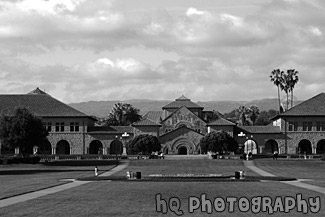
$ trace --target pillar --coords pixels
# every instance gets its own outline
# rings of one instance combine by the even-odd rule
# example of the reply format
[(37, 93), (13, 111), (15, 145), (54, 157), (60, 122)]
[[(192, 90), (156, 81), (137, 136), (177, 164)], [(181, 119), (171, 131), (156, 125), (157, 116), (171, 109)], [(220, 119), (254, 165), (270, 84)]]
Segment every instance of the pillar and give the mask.
[(56, 148), (52, 148), (52, 155), (55, 155), (56, 153)]

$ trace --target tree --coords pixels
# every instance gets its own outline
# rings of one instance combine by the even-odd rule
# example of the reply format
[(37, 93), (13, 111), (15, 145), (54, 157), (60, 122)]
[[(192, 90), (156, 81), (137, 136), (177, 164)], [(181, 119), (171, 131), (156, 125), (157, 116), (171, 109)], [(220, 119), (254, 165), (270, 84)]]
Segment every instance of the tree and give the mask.
[(106, 123), (107, 125), (116, 126), (127, 126), (131, 124), (140, 120), (141, 120), (142, 116), (139, 114), (140, 110), (136, 108), (135, 108), (130, 104), (124, 103), (116, 103), (110, 112), (107, 119), (106, 118)]
[(271, 109), (268, 111), (261, 111), (259, 117), (257, 119), (255, 124), (260, 126), (264, 126), (270, 124), (271, 122), (271, 120), (270, 119), (275, 116), (276, 116), (278, 112), (275, 110)]
[(250, 106), (249, 108), (250, 110), (249, 117), (253, 125), (255, 125), (256, 121), (260, 114), (260, 111), (258, 107), (256, 106)]
[(287, 71), (287, 80), (286, 80), (288, 88), (289, 88), (289, 92), (291, 93), (291, 109), (293, 106), (293, 90), (296, 84), (298, 83), (299, 79), (298, 74), (299, 72), (294, 69), (290, 69), (288, 70)]
[(0, 119), (0, 138), (4, 146), (12, 148), (19, 148), (22, 155), (25, 157), (27, 153), (30, 153), (34, 146), (41, 146), (45, 140), (47, 140), (48, 133), (44, 127), (42, 121), (36, 117), (31, 114), (26, 108), (19, 108), (15, 111), (15, 115), (11, 117), (2, 115)]
[(280, 92), (280, 88), (282, 91), (283, 87), (283, 74), (284, 72), (279, 69), (276, 69), (272, 71), (270, 76), (268, 77), (270, 77), (270, 81), (274, 83), (273, 84), (277, 86), (278, 92), (279, 111), (280, 114), (281, 110), (281, 105)]
[(127, 143), (127, 146), (128, 154), (139, 154), (139, 153), (148, 155), (152, 153), (153, 152), (160, 151), (161, 149), (161, 145), (157, 137), (152, 135), (146, 134), (142, 134), (137, 136)]
[(234, 152), (238, 149), (238, 145), (234, 138), (230, 136), (227, 132), (223, 131), (212, 131), (201, 138), (199, 144), (203, 153), (207, 153), (209, 151), (216, 152), (214, 153), (224, 154), (228, 152)]
[(240, 126), (244, 126), (251, 125), (250, 118), (249, 120), (250, 112), (251, 112), (249, 108), (245, 106), (241, 106), (237, 109), (238, 123)]

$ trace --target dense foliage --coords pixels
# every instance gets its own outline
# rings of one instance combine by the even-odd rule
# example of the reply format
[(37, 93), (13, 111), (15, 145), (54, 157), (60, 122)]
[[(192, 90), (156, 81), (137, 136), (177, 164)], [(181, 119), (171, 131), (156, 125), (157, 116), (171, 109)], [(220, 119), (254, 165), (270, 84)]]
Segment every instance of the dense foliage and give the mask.
[(227, 132), (223, 131), (214, 131), (207, 134), (203, 137), (201, 139), (199, 144), (203, 153), (207, 153), (209, 151), (221, 154), (225, 154), (229, 152), (235, 152), (238, 148), (238, 144), (234, 139), (234, 138), (230, 136)]
[(34, 116), (25, 108), (18, 108), (15, 112), (15, 116), (6, 116), (2, 115), (0, 119), (0, 138), (3, 146), (13, 148), (19, 148), (22, 155), (25, 157), (25, 155), (32, 152), (33, 146), (39, 146), (47, 139), (48, 133), (45, 129), (41, 120)]
[(144, 154), (148, 155), (152, 153), (153, 152), (160, 151), (161, 149), (161, 145), (156, 136), (146, 134), (142, 134), (137, 136), (127, 143), (127, 150), (128, 154)]
[(140, 110), (136, 108), (135, 108), (130, 104), (124, 103), (116, 103), (110, 112), (106, 120), (106, 125), (111, 126), (127, 126), (131, 124), (140, 120), (141, 120)]

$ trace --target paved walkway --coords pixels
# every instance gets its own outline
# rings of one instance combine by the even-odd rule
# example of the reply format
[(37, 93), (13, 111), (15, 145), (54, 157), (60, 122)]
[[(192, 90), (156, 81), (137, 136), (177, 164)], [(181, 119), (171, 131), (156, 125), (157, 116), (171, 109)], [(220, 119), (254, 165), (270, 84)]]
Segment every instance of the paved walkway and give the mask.
[[(41, 190), (12, 197), (0, 200), (0, 208), (4, 207), (18, 203), (41, 197), (46, 195), (55, 193), (79, 186), (91, 182), (89, 181), (80, 181), (73, 179), (67, 179), (64, 181), (72, 181), (72, 182), (53, 187), (48, 188)], [(122, 170), (128, 166), (128, 162), (126, 161), (122, 162), (117, 166), (108, 171), (101, 174), (99, 175), (102, 176), (109, 176), (117, 172)]]
[[(310, 190), (315, 191), (319, 193), (325, 194), (325, 188), (323, 187), (318, 186), (300, 182), (304, 180), (298, 180), (296, 181), (281, 181), (281, 183), (283, 183), (294, 186), (307, 189)], [(244, 166), (256, 173), (262, 176), (272, 176), (274, 177), (276, 175), (267, 172), (255, 166), (254, 161), (243, 161)]]

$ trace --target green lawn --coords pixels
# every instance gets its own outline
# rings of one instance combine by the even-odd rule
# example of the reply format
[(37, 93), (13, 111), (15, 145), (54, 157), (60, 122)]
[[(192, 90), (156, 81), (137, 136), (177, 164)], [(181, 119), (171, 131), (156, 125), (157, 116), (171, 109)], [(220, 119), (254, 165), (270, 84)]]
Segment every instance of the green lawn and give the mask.
[[(321, 210), (316, 214), (308, 213), (309, 215), (299, 213), (295, 208), (286, 214), (281, 212), (275, 213), (271, 216), (325, 216), (325, 210), (324, 206), (325, 196), (311, 191), (277, 182), (133, 182), (111, 181), (99, 181), (90, 183), (61, 192), (49, 195), (33, 200), (17, 204), (0, 209), (0, 216), (115, 216), (178, 216), (170, 211), (166, 214), (161, 214), (156, 211), (156, 203), (155, 196), (160, 193), (163, 199), (167, 200), (173, 197), (179, 198), (181, 204), (179, 209), (183, 211), (185, 216), (211, 216), (199, 210), (195, 210), (193, 214), (188, 212), (189, 197), (200, 197), (203, 193), (213, 202), (214, 198), (219, 197), (223, 198), (232, 197), (240, 198), (245, 197), (249, 200), (252, 198), (260, 196), (268, 196), (274, 200), (280, 197), (282, 198), (288, 196), (296, 197), (297, 194), (301, 194), (304, 199), (319, 196), (322, 204)], [(142, 160), (136, 161), (130, 161), (129, 167), (115, 175), (125, 175), (127, 171), (141, 171), (143, 175), (156, 174), (174, 174), (181, 173), (185, 174), (194, 173), (212, 173), (228, 175), (234, 174), (234, 171), (241, 170), (247, 171), (240, 160)], [(228, 204), (225, 211), (218, 213), (213, 209), (212, 216), (268, 216), (268, 213), (262, 212), (255, 214), (250, 211), (246, 212), (240, 212), (236, 203), (234, 213), (228, 213)], [(282, 176), (290, 176), (292, 173), (287, 170), (297, 170), (298, 174), (305, 171), (298, 169), (299, 165), (294, 164), (290, 167), (286, 168), (285, 166), (277, 168), (278, 174)], [(259, 160), (255, 163), (259, 165), (265, 164), (273, 164), (272, 160)], [(248, 171), (247, 175), (257, 175)]]
[(223, 159), (219, 159), (211, 160), (207, 159), (187, 160), (166, 160), (149, 159), (136, 161), (138, 160), (131, 161), (130, 165), (125, 169), (113, 175), (122, 176), (126, 175), (126, 171), (141, 172), (144, 176), (152, 174), (211, 174), (234, 175), (236, 170), (246, 171), (247, 175), (258, 175), (253, 172), (247, 169), (243, 164), (241, 160)]
[(317, 160), (306, 160), (298, 159), (300, 160), (288, 159), (280, 159), (276, 160), (264, 159), (260, 159), (258, 160), (254, 160), (255, 165), (260, 168), (266, 171), (279, 176), (285, 176), (294, 177), (300, 179), (312, 179), (312, 181), (305, 181), (307, 183), (320, 186), (325, 188), (325, 161)]
[[(73, 178), (78, 178), (92, 176), (94, 175), (94, 167), (90, 166), (75, 167), (67, 166), (47, 166), (40, 164), (33, 165), (27, 164), (13, 164), (11, 165), (0, 165), (0, 199), (20, 194), (37, 190), (65, 183), (66, 182), (59, 181), (60, 179)], [(110, 166), (100, 166), (99, 169), (101, 173), (115, 166), (114, 164)]]

